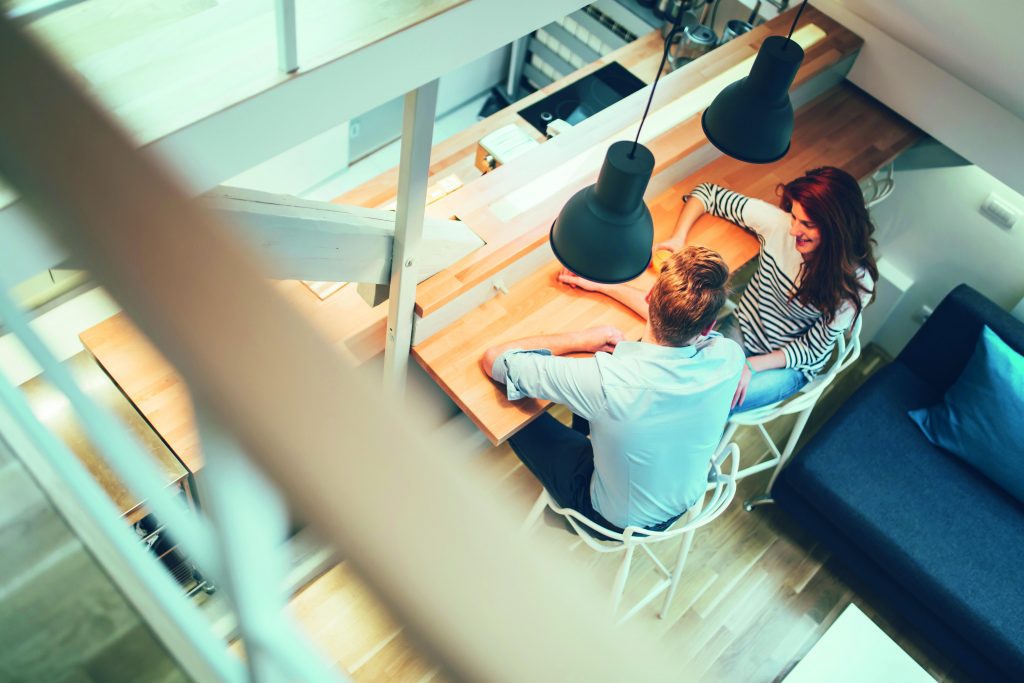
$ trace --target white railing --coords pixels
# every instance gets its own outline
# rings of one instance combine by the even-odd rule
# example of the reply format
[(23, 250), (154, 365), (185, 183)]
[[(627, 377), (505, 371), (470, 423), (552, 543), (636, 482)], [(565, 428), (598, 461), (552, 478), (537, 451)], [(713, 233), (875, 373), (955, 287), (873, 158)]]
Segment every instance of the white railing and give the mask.
[[(40, 478), (63, 487), (82, 513), (72, 524), (94, 541), (93, 547), (123, 587), (163, 641), (195, 680), (330, 680), (344, 677), (317, 655), (283, 610), (281, 546), (290, 506), (329, 541), (442, 665), (460, 679), (499, 681), (623, 681), (636, 676), (636, 660), (653, 681), (677, 676), (679, 671), (635, 628), (612, 631), (595, 596), (601, 589), (576, 575), (560, 552), (518, 536), (514, 516), (483, 492), (481, 482), (447, 454), (453, 451), (412, 408), (422, 397), (386, 398), (379, 383), (347, 366), (304, 318), (265, 280), (263, 267), (216, 218), (201, 210), (152, 158), (135, 152), (129, 140), (22, 34), (0, 18), (0, 63), (18, 66), (0, 70), (0, 171), (41, 219), (51, 236), (85, 265), (182, 375), (196, 404), (207, 466), (202, 483), (203, 514), (180, 509), (163, 491), (144, 454), (115, 421), (89, 402), (5, 294), (0, 297), (0, 313), (82, 417), (91, 439), (127, 484), (163, 520), (204, 572), (222, 585), (232, 600), (246, 648), (247, 672), (150, 556), (140, 548), (111, 505), (66, 448), (38, 424), (9, 382), (0, 382), (0, 399), (17, 422)], [(419, 209), (398, 222), (416, 224)], [(409, 178), (407, 188), (422, 185), (424, 178)], [(413, 141), (408, 158), (421, 156)], [(406, 129), (420, 129), (413, 114)], [(418, 112), (417, 96), (406, 98)]]

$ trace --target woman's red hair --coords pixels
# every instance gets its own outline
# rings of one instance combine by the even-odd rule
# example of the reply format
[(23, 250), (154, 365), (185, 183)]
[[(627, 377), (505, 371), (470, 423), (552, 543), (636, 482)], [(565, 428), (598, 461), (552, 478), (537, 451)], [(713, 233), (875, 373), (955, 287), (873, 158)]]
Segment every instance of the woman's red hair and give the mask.
[(859, 184), (849, 173), (834, 167), (822, 167), (808, 171), (805, 175), (779, 187), (781, 209), (790, 212), (794, 203), (799, 203), (810, 221), (820, 231), (820, 243), (804, 263), (795, 298), (803, 304), (813, 306), (823, 313), (827, 321), (831, 321), (844, 301), (851, 301), (858, 316), (862, 310), (861, 298), (863, 293), (872, 291), (865, 288), (861, 283), (858, 272), (862, 267), (870, 275), (872, 282), (877, 282), (878, 270), (873, 251), (874, 226), (867, 211)]

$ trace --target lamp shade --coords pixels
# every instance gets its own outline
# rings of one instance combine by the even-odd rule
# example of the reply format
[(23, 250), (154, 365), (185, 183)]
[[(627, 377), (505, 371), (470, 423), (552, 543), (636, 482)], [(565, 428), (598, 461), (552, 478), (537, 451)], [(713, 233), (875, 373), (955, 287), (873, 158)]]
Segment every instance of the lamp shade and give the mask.
[(789, 150), (793, 128), (793, 111), (788, 92), (803, 59), (804, 53), (801, 47), (792, 40), (779, 36), (770, 36), (763, 42), (748, 76), (724, 88), (702, 115), (702, 127), (709, 141), (720, 150), (731, 157), (750, 163), (769, 163), (782, 158)]
[(596, 184), (584, 188), (570, 198), (554, 221), (550, 233), (550, 244), (557, 259), (571, 271), (589, 280), (605, 283), (619, 283), (631, 280), (643, 273), (650, 260), (653, 241), (653, 222), (643, 197), (654, 167), (654, 156), (645, 146), (637, 144), (631, 157), (634, 142), (618, 141), (609, 147)]

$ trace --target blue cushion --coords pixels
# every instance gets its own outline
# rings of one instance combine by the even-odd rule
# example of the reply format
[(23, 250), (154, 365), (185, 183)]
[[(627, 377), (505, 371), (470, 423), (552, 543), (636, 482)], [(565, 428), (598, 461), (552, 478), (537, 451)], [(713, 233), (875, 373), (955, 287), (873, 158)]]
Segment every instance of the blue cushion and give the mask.
[(1020, 573), (1024, 563), (1024, 507), (967, 464), (929, 443), (906, 415), (909, 409), (936, 401), (940, 396), (931, 385), (898, 361), (877, 372), (825, 425), (782, 472), (773, 494), (785, 510), (788, 496), (801, 499), (803, 506), (843, 531), (857, 549), (885, 569), (900, 586), (987, 659), (1007, 671), (1024, 672), (1024, 591), (1020, 590)]
[(978, 340), (975, 350), (963, 372), (946, 394), (943, 401), (930, 407), (910, 411), (909, 415), (932, 443), (962, 458), (1018, 499), (1024, 502), (1024, 357), (1014, 351), (986, 325)]

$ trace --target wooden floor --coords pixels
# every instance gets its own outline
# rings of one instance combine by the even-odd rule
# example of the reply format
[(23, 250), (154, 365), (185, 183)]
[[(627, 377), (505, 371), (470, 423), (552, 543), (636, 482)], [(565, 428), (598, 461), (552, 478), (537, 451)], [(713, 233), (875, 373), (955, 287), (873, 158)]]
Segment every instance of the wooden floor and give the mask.
[[(633, 618), (645, 624), (685, 663), (680, 681), (777, 681), (799, 661), (850, 602), (855, 603), (939, 681), (967, 680), (898, 618), (856, 591), (856, 582), (820, 546), (774, 506), (763, 506), (747, 514), (739, 501), (762, 492), (769, 474), (765, 473), (742, 481), (737, 501), (724, 516), (697, 534), (679, 591), (664, 620), (658, 620), (653, 606)], [(420, 654), (394, 620), (343, 562), (309, 586), (292, 600), (294, 613), (315, 642), (358, 681), (418, 682), (447, 680), (430, 660)], [(507, 445), (485, 450), (476, 461), (492, 482), (495, 492), (526, 514), (541, 488)], [(805, 439), (873, 372), (887, 361), (879, 350), (868, 346), (861, 359), (842, 376), (822, 399), (809, 425)], [(584, 546), (570, 550), (575, 541), (558, 519), (548, 519), (537, 533), (556, 536), (579, 561), (581, 572), (591, 572), (610, 588), (619, 557), (598, 556)], [(756, 431), (749, 430), (736, 434), (745, 465), (761, 459), (768, 452)], [(648, 562), (636, 559), (625, 599), (645, 594), (654, 576)], [(771, 426), (773, 433), (788, 434), (789, 422)], [(567, 422), (568, 411), (557, 407), (553, 414)]]

